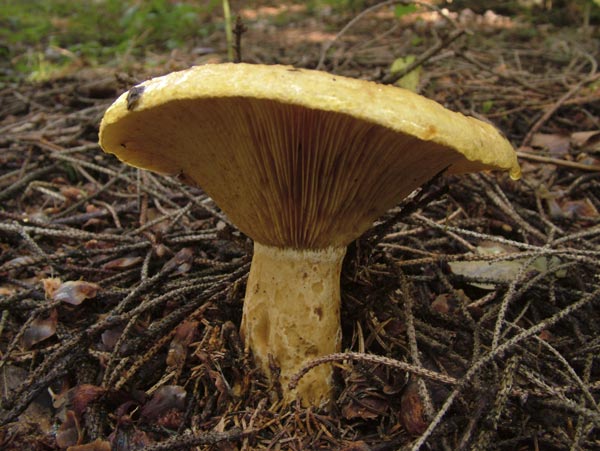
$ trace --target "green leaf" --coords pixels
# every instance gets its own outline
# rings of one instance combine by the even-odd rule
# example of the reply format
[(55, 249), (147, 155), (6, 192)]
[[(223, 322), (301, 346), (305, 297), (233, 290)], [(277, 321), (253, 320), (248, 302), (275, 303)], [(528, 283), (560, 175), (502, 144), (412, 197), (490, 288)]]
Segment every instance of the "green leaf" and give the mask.
[(482, 107), (482, 111), (485, 115), (486, 114), (492, 110), (494, 102), (491, 100), (487, 100), (483, 102)]
[(413, 36), (411, 40), (411, 46), (416, 46), (420, 45), (423, 41), (423, 39), (422, 38), (418, 36)]
[(416, 5), (412, 4), (407, 4), (409, 5), (396, 5), (394, 13), (397, 18), (400, 18), (406, 15), (417, 11), (417, 9)]
[[(481, 260), (459, 261), (449, 262), (448, 265), (453, 273), (475, 279), (494, 279), (500, 282), (509, 283), (520, 273), (524, 264), (529, 263), (528, 269), (537, 273), (554, 272), (555, 277), (562, 278), (567, 277), (567, 273), (565, 269), (552, 271), (563, 262), (556, 256), (541, 256), (531, 261), (527, 258), (512, 258), (505, 260), (491, 261)], [(505, 255), (518, 253), (517, 250), (501, 244), (488, 242), (484, 242), (476, 248), (479, 255)], [(479, 283), (474, 281), (469, 284), (487, 290), (495, 289), (495, 285), (490, 283)]]
[[(419, 81), (420, 80), (421, 66), (416, 68), (396, 81), (395, 85), (400, 87), (406, 89), (416, 92), (418, 87)], [(394, 61), (391, 66), (390, 71), (393, 74), (399, 72), (410, 64), (415, 60), (415, 55), (408, 55), (408, 56), (399, 58)]]

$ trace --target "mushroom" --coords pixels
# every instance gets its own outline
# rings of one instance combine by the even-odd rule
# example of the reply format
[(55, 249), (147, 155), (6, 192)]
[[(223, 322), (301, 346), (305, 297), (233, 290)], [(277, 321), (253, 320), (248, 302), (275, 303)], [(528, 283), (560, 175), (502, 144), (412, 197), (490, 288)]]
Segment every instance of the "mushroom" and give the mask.
[(272, 361), (277, 365), (286, 403), (298, 397), (304, 405), (317, 405), (332, 398), (332, 367), (324, 365), (311, 370), (293, 391), (287, 387), (289, 379), (308, 361), (341, 350), (340, 309), (340, 272), (347, 245), (368, 229), (377, 218), (439, 172), (453, 174), (492, 169), (505, 170), (516, 180), (521, 172), (512, 145), (490, 124), (447, 110), (439, 104), (405, 89), (294, 67), (226, 63), (199, 66), (146, 81), (124, 94), (105, 112), (100, 128), (100, 147), (131, 166), (178, 176), (202, 188), (241, 231), (254, 240), (254, 251), (244, 302), (241, 335), (259, 367), (271, 378)]

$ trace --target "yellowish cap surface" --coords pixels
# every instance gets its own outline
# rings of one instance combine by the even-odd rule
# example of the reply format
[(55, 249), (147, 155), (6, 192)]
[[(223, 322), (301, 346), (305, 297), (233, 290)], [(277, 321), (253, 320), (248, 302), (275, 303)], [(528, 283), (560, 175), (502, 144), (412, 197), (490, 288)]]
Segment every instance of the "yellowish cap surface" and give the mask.
[(374, 220), (436, 174), (447, 168), (447, 173), (462, 173), (489, 169), (506, 170), (515, 180), (521, 174), (513, 147), (492, 125), (446, 109), (436, 102), (404, 89), (320, 72), (289, 67), (242, 64), (217, 64), (196, 67), (146, 81), (121, 96), (106, 112), (100, 127), (100, 145), (129, 165), (178, 176), (203, 188), (241, 230), (260, 243), (277, 247), (318, 248), (346, 245), (370, 227)]

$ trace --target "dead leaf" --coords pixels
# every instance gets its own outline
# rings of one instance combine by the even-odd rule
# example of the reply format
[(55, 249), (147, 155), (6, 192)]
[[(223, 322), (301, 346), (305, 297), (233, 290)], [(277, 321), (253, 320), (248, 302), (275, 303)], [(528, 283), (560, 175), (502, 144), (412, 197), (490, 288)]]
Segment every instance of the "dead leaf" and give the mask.
[(184, 364), (187, 354), (187, 349), (190, 343), (194, 340), (199, 322), (195, 321), (187, 321), (187, 320), (177, 327), (174, 337), (170, 344), (166, 360), (167, 365), (171, 367), (178, 367)]
[(66, 198), (70, 201), (77, 201), (87, 196), (87, 193), (81, 189), (75, 187), (69, 186), (65, 186), (67, 187), (61, 187), (60, 189), (60, 193)]
[(182, 274), (186, 273), (190, 270), (192, 266), (193, 256), (193, 250), (190, 248), (182, 248), (168, 261), (164, 264), (164, 269), (168, 271), (173, 271), (174, 274)]
[(573, 146), (577, 148), (581, 148), (588, 152), (600, 152), (600, 131), (595, 130), (593, 131), (588, 131), (578, 132), (572, 133), (570, 139)]
[(428, 425), (425, 419), (424, 412), (424, 406), (418, 392), (418, 386), (415, 381), (411, 381), (407, 386), (401, 397), (400, 418), (403, 425), (408, 434), (415, 436), (420, 435), (425, 431)]
[(170, 409), (163, 415), (157, 419), (155, 424), (160, 427), (163, 427), (167, 429), (176, 430), (180, 427), (184, 419), (183, 411), (174, 409)]
[(85, 209), (86, 213), (95, 213), (102, 212), (104, 209), (93, 204), (86, 204)]
[(85, 249), (110, 249), (114, 247), (114, 244), (109, 242), (92, 239), (93, 240), (86, 241), (84, 245)]
[(132, 427), (123, 427), (122, 425), (110, 434), (109, 438), (112, 445), (112, 451), (128, 451), (138, 449), (144, 449), (153, 443), (145, 432)]
[(582, 153), (577, 156), (576, 162), (579, 164), (588, 166), (593, 167), (600, 167), (600, 160), (597, 158), (595, 158), (586, 153)]
[(348, 420), (357, 419), (361, 419), (366, 420), (375, 419), (386, 413), (386, 411), (389, 407), (389, 401), (380, 398), (375, 396), (366, 396), (359, 399), (352, 399), (349, 403), (344, 405), (342, 409), (342, 414), (344, 418)]
[(186, 391), (182, 386), (174, 385), (166, 385), (157, 389), (150, 400), (141, 408), (140, 415), (143, 418), (150, 421), (154, 421), (172, 409), (184, 410), (185, 404), (185, 400), (187, 395)]
[[(42, 391), (27, 407), (19, 416), (18, 421), (14, 423), (14, 428), (12, 433), (17, 435), (22, 432), (28, 435), (33, 435), (27, 429), (31, 425), (35, 425), (35, 435), (42, 434), (48, 435), (55, 433), (54, 423), (55, 419), (54, 414), (51, 410), (50, 399), (48, 392)], [(4, 395), (18, 388), (27, 377), (28, 373), (25, 369), (6, 363), (0, 370), (0, 392)], [(0, 437), (0, 447), (3, 441)]]
[(101, 335), (101, 339), (103, 346), (104, 344), (104, 349), (109, 351), (113, 350), (117, 343), (119, 338), (123, 331), (123, 326), (118, 326), (120, 327), (105, 330)]
[(542, 340), (547, 341), (545, 342), (550, 342), (554, 341), (554, 335), (549, 330), (545, 329), (538, 334), (538, 337)]
[(23, 348), (29, 350), (36, 344), (54, 335), (55, 336), (58, 316), (57, 309), (52, 309), (47, 319), (43, 319), (37, 318), (28, 326), (23, 335), (21, 342)]
[(73, 411), (70, 410), (66, 412), (66, 419), (60, 426), (56, 434), (56, 443), (61, 448), (65, 448), (80, 444), (83, 437), (83, 432), (80, 426), (79, 420)]
[(149, 230), (156, 234), (163, 234), (167, 232), (170, 228), (169, 217), (157, 209), (152, 207), (147, 209), (146, 216), (146, 222), (153, 222), (161, 217), (162, 220), (158, 221), (151, 226)]
[(463, 299), (460, 299), (456, 296), (450, 293), (444, 293), (439, 295), (438, 295), (431, 305), (432, 310), (436, 311), (443, 314), (450, 315), (457, 314), (460, 310), (460, 304), (463, 303)]
[(599, 214), (593, 203), (587, 198), (580, 200), (572, 200), (561, 202), (559, 203), (560, 207), (561, 216), (565, 218), (571, 219), (577, 217), (582, 217), (597, 218)]
[(12, 287), (4, 286), (0, 286), (0, 296), (10, 296), (14, 294), (17, 290), (16, 288)]
[(339, 449), (339, 451), (369, 451), (372, 449), (363, 441), (358, 441), (348, 443), (348, 441), (344, 447)]
[(537, 133), (533, 135), (531, 142), (531, 147), (542, 149), (548, 152), (552, 157), (561, 157), (565, 155), (569, 152), (570, 142), (570, 137), (568, 136), (557, 134), (549, 134)]
[[(488, 279), (506, 283), (511, 282), (518, 274), (528, 259), (512, 258), (512, 259), (493, 261), (480, 260), (458, 261), (448, 263), (451, 271), (455, 274), (475, 279)], [(514, 248), (496, 243), (484, 242), (477, 247), (477, 254), (482, 255), (498, 255), (519, 253)], [(545, 256), (540, 256), (530, 263), (528, 270), (542, 273), (547, 271), (551, 267), (556, 266), (560, 263), (560, 259), (555, 256), (549, 258)], [(495, 289), (495, 285), (490, 283), (482, 283), (472, 282), (471, 285), (484, 289), (490, 290)], [(556, 273), (556, 277), (566, 277), (566, 272), (562, 270)]]
[(103, 269), (110, 269), (114, 270), (127, 269), (135, 266), (139, 264), (143, 261), (143, 258), (135, 256), (137, 257), (124, 257), (113, 260), (108, 262), (103, 265)]
[(52, 299), (56, 290), (58, 289), (61, 283), (62, 283), (60, 278), (45, 278), (41, 280), (43, 286), (46, 299)]
[(89, 220), (85, 222), (82, 226), (83, 229), (97, 228), (99, 229), (107, 226), (108, 222), (106, 220), (99, 218), (90, 218)]
[(110, 442), (100, 439), (96, 439), (96, 440), (87, 444), (83, 444), (74, 446), (67, 447), (67, 451), (111, 451), (111, 447)]
[(160, 243), (155, 246), (154, 251), (156, 255), (160, 258), (161, 258), (168, 254), (168, 253), (172, 253), (168, 247), (162, 243)]
[(76, 414), (81, 415), (85, 411), (89, 404), (95, 401), (106, 393), (106, 389), (101, 387), (90, 384), (82, 384), (72, 388), (68, 393), (68, 400), (69, 404), (73, 409)]
[(100, 287), (96, 284), (80, 280), (81, 281), (68, 281), (61, 284), (55, 291), (52, 297), (53, 300), (65, 302), (72, 305), (79, 305), (86, 299), (93, 298), (95, 297)]

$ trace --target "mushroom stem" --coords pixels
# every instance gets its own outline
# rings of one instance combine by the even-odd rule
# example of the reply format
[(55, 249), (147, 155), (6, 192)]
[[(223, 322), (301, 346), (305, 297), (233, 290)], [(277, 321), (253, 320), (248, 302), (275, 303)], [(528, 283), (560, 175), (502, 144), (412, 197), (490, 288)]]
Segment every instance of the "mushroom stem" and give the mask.
[(331, 400), (333, 368), (329, 365), (319, 366), (306, 374), (293, 392), (288, 389), (289, 380), (305, 363), (319, 356), (339, 352), (341, 341), (340, 314), (340, 277), (342, 262), (347, 248), (341, 247), (316, 250), (303, 250), (266, 246), (255, 242), (253, 259), (248, 280), (241, 327), (241, 332), (246, 348), (252, 350), (257, 364), (269, 377), (273, 378), (269, 357), (279, 366), (280, 372), (279, 378), (283, 391), (285, 403), (299, 398), (303, 405), (318, 405)]

